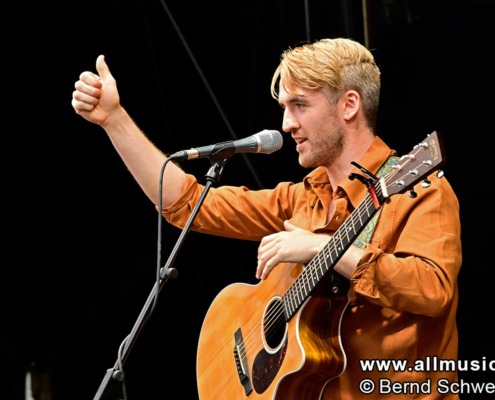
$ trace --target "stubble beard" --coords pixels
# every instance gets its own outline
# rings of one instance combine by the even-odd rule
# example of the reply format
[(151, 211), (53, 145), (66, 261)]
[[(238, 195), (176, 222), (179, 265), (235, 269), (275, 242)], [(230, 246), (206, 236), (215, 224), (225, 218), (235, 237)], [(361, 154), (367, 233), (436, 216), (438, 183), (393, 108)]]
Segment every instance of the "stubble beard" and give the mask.
[(345, 142), (345, 137), (343, 129), (339, 127), (334, 129), (332, 133), (328, 134), (325, 138), (320, 138), (311, 144), (311, 151), (305, 159), (300, 155), (299, 160), (300, 165), (306, 168), (315, 168), (320, 166), (329, 167), (339, 158), (343, 150)]

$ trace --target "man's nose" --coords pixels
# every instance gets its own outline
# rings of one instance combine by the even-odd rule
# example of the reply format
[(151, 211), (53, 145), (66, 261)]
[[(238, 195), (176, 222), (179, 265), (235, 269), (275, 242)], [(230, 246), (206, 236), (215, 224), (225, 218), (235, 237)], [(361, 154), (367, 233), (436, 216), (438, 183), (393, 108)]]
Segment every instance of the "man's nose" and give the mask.
[(282, 128), (284, 132), (289, 133), (294, 130), (298, 128), (298, 124), (296, 120), (289, 112), (285, 111), (283, 117), (283, 119)]

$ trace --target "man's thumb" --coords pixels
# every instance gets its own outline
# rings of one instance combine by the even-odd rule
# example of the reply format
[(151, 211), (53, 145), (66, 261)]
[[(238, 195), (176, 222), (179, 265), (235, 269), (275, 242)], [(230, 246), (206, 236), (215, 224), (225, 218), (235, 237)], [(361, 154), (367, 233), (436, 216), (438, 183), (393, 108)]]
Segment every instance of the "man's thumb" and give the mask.
[(103, 80), (108, 77), (112, 77), (108, 66), (105, 60), (105, 59), (104, 55), (99, 55), (96, 61), (96, 68), (99, 75), (102, 80)]

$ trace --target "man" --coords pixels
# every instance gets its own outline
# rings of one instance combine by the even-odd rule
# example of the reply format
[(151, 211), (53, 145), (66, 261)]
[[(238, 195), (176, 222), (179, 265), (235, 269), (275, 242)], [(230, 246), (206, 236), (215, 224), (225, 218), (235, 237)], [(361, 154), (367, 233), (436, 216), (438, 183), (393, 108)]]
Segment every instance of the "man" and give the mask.
[[(307, 264), (322, 250), (332, 236), (367, 194), (366, 186), (357, 179), (349, 179), (350, 173), (359, 172), (350, 162), (356, 162), (375, 175), (397, 155), (375, 133), (380, 91), (380, 72), (371, 53), (363, 46), (349, 39), (323, 39), (285, 51), (273, 77), (271, 89), (283, 110), (283, 130), (293, 137), (301, 166), (312, 169), (301, 183), (282, 182), (273, 189), (253, 191), (243, 187), (223, 186), (211, 189), (194, 222), (193, 229), (201, 232), (235, 238), (260, 241), (256, 277), (265, 281), (280, 262)], [(456, 363), (458, 342), (456, 319), (458, 296), (457, 278), (462, 260), (458, 201), (447, 180), (432, 175), (430, 188), (418, 188), (416, 197), (412, 198), (406, 194), (396, 194), (384, 203), (370, 241), (361, 246), (352, 245), (333, 268), (350, 282), (349, 303), (343, 315), (340, 335), (347, 360), (343, 372), (324, 385), (322, 399), (394, 398), (457, 399), (458, 395), (445, 386), (457, 380), (457, 368), (443, 369), (426, 364), (433, 358)], [(98, 74), (83, 72), (75, 85), (72, 104), (78, 114), (103, 128), (127, 167), (151, 201), (158, 206), (159, 178), (166, 156), (151, 143), (121, 105), (115, 81), (101, 55), (96, 64)], [(162, 197), (163, 216), (172, 224), (183, 228), (204, 187), (173, 163), (169, 163), (163, 175), (168, 187)], [(368, 368), (362, 363), (367, 360), (387, 361), (404, 361), (406, 366), (394, 365), (380, 371), (378, 366)]]

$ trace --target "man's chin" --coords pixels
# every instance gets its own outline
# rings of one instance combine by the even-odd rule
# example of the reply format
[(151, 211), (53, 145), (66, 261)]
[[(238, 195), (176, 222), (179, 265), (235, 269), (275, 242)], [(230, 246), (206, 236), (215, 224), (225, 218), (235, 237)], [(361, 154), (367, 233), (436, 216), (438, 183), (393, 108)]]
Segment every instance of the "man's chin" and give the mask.
[(301, 156), (300, 155), (298, 160), (300, 165), (304, 168), (314, 168), (315, 166), (314, 164), (308, 161), (308, 160)]

